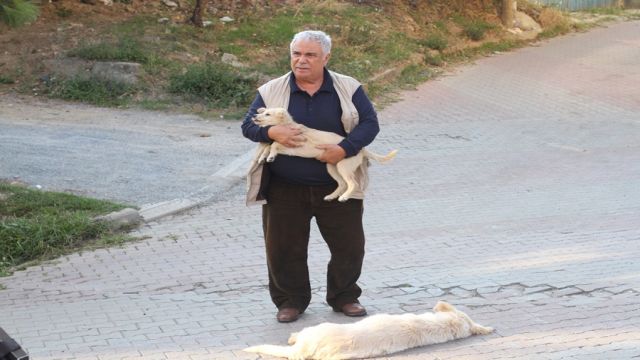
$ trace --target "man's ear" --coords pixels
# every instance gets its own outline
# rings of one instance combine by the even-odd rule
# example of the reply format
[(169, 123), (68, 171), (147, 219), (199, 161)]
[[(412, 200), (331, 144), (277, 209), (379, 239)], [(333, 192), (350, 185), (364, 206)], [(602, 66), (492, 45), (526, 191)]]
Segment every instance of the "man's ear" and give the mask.
[(263, 107), (262, 107), (257, 109), (257, 113), (261, 114), (262, 113), (267, 109)]
[(331, 56), (331, 53), (327, 53), (329, 54), (326, 54), (324, 59), (323, 62), (324, 66), (326, 66)]

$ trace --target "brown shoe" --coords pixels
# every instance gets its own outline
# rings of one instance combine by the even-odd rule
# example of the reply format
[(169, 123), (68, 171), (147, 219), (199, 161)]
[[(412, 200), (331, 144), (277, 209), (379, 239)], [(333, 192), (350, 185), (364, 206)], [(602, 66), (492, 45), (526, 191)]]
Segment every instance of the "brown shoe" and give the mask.
[(294, 308), (283, 308), (278, 310), (278, 312), (276, 317), (278, 322), (285, 323), (296, 321), (300, 315), (300, 311), (298, 309)]
[(342, 306), (341, 310), (344, 315), (352, 317), (356, 317), (363, 316), (367, 314), (366, 308), (360, 304), (358, 303), (349, 303)]

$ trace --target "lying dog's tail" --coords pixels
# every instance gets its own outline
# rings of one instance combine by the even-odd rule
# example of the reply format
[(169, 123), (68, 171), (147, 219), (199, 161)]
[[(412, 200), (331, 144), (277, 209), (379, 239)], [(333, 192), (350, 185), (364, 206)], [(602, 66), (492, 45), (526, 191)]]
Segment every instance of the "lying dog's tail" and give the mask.
[(287, 358), (290, 359), (295, 351), (292, 346), (263, 345), (262, 345), (261, 345), (251, 347), (243, 349), (244, 352), (260, 353), (274, 356)]
[(364, 156), (370, 159), (376, 160), (378, 162), (383, 164), (390, 161), (391, 160), (395, 157), (398, 151), (396, 150), (391, 151), (391, 152), (386, 155), (380, 155), (369, 151), (365, 149), (362, 151), (364, 152)]

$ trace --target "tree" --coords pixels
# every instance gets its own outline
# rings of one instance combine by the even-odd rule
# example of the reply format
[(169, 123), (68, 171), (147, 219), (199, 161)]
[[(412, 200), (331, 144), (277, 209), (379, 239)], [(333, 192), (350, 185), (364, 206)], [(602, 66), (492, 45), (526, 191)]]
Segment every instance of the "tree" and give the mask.
[(39, 11), (38, 7), (27, 0), (0, 0), (0, 21), (5, 23), (12, 27), (17, 27), (37, 19)]
[(206, 0), (196, 0), (196, 2), (192, 17), (190, 18), (190, 22), (196, 25), (196, 26), (203, 27), (203, 22), (202, 17), (208, 1)]
[(515, 18), (515, 10), (516, 4), (515, 0), (502, 0), (501, 14), (501, 18), (503, 25), (507, 28), (511, 28), (514, 26)]

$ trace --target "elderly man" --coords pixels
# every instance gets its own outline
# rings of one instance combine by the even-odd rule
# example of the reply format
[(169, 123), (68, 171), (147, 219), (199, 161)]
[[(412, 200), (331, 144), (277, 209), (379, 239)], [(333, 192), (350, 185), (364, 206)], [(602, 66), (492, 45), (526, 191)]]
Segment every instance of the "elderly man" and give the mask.
[(326, 301), (334, 310), (349, 316), (365, 316), (367, 310), (357, 301), (362, 292), (357, 282), (360, 275), (364, 256), (365, 238), (362, 223), (364, 190), (367, 184), (367, 163), (360, 167), (357, 173), (358, 188), (351, 199), (345, 202), (322, 200), (335, 189), (336, 183), (327, 172), (326, 163), (334, 164), (346, 157), (353, 156), (373, 141), (379, 130), (377, 114), (359, 82), (352, 78), (325, 69), (331, 54), (331, 38), (322, 31), (303, 31), (295, 35), (290, 45), (291, 68), (290, 72), (261, 86), (242, 124), (243, 135), (252, 141), (267, 143), (275, 141), (289, 147), (297, 147), (304, 139), (297, 128), (283, 125), (260, 127), (251, 121), (260, 107), (285, 107), (296, 121), (312, 128), (336, 133), (346, 137), (340, 144), (319, 145), (324, 153), (316, 159), (279, 155), (274, 162), (263, 165), (254, 163), (250, 169), (247, 203), (263, 203), (262, 218), (266, 249), (270, 296), (278, 311), (276, 318), (280, 322), (296, 321), (310, 303), (311, 295), (307, 258), (311, 218), (315, 217), (319, 230), (331, 253), (327, 271), (327, 288)]

